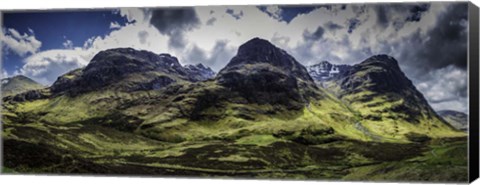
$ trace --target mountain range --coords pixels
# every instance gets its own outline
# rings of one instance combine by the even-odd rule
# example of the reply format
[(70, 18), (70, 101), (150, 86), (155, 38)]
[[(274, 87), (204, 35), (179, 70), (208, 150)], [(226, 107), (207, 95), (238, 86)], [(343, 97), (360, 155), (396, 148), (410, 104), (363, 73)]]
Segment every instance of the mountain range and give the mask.
[[(430, 150), (432, 140), (458, 140), (466, 135), (450, 125), (433, 110), (423, 96), (401, 70), (396, 59), (386, 55), (375, 55), (354, 66), (338, 66), (325, 62), (307, 68), (286, 52), (264, 39), (253, 38), (239, 47), (237, 53), (218, 74), (201, 64), (182, 66), (176, 58), (168, 54), (159, 54), (127, 48), (110, 49), (97, 53), (86, 67), (71, 71), (61, 76), (49, 87), (35, 89), (4, 97), (2, 113), (5, 166), (20, 171), (79, 173), (114, 173), (213, 175), (251, 176), (255, 174), (270, 177), (280, 176), (287, 177), (360, 179), (378, 175), (375, 170), (382, 169), (387, 165), (397, 165), (392, 174), (409, 176), (410, 163), (398, 162), (417, 157), (418, 161), (425, 160), (423, 152)], [(451, 172), (441, 170), (434, 173), (424, 169), (411, 179)], [(371, 165), (367, 170), (362, 168), (361, 173), (351, 167)], [(30, 150), (42, 151), (46, 154), (24, 154)], [(42, 163), (31, 160), (48, 154)], [(453, 167), (456, 173), (463, 173), (462, 167)], [(321, 171), (324, 166), (332, 167)]]

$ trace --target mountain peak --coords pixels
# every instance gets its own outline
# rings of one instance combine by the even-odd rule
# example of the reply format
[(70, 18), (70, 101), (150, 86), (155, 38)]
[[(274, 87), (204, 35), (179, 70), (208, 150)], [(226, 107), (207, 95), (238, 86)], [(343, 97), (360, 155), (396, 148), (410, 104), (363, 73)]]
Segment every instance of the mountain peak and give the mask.
[(254, 38), (250, 40), (243, 44), (238, 48), (237, 57), (241, 57), (246, 58), (250, 61), (253, 62), (262, 62), (271, 63), (277, 61), (282, 57), (286, 57), (291, 58), (285, 51), (277, 47), (268, 41), (264, 39), (258, 38)]
[(261, 48), (278, 48), (275, 46), (267, 40), (260, 38), (256, 37), (252, 39), (243, 44), (239, 47), (239, 52), (249, 52), (249, 51)]
[(302, 108), (308, 99), (316, 95), (313, 91), (317, 88), (305, 67), (297, 61), (285, 51), (275, 46), (266, 40), (258, 38), (254, 38), (239, 47), (237, 55), (233, 57), (226, 67), (221, 70), (217, 76), (217, 80), (221, 85), (239, 93), (250, 102), (261, 104), (269, 103), (270, 104), (280, 104), (285, 105), (290, 108), (297, 109)]
[(16, 75), (16, 76), (5, 78), (1, 80), (1, 84), (3, 96), (6, 96), (15, 94), (31, 90), (44, 88), (43, 85), (42, 85), (27, 77), (23, 75)]
[(239, 68), (243, 68), (247, 65), (267, 65), (271, 67), (282, 71), (289, 75), (293, 75), (304, 80), (313, 82), (306, 69), (303, 65), (296, 61), (293, 57), (283, 50), (277, 47), (268, 41), (264, 39), (258, 38), (254, 38), (241, 45), (239, 48), (236, 56), (234, 56), (224, 69), (219, 72), (221, 75), (222, 71)]
[(391, 66), (398, 67), (398, 63), (396, 59), (394, 57), (384, 54), (378, 54), (380, 55), (375, 55), (370, 57), (363, 62), (362, 63), (370, 64), (373, 63), (379, 63), (386, 64)]

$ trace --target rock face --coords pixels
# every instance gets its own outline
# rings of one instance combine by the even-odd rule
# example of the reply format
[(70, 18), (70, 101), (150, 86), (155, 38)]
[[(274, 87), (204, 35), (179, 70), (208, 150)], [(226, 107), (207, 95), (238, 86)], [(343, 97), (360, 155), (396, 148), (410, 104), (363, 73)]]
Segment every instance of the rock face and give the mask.
[(317, 88), (313, 80), (308, 73), (307, 69), (286, 52), (267, 41), (259, 38), (254, 38), (239, 47), (237, 55), (231, 59), (227, 66), (220, 71), (216, 78), (219, 84), (241, 94), (241, 95), (251, 103), (266, 104), (281, 104), (286, 105), (292, 108), (298, 108), (303, 107), (307, 101), (316, 95), (312, 90)]
[(440, 116), (446, 121), (454, 127), (459, 130), (466, 131), (468, 131), (468, 115), (464, 113), (456, 111), (450, 110), (442, 110), (437, 112), (439, 116)]
[(317, 82), (321, 82), (330, 80), (343, 77), (345, 74), (351, 67), (350, 65), (339, 65), (331, 64), (330, 62), (326, 61), (322, 61), (322, 62), (307, 67), (307, 69), (311, 77)]
[(7, 96), (16, 94), (32, 90), (44, 88), (44, 86), (27, 77), (22, 75), (18, 75), (10, 78), (5, 78), (1, 80), (2, 85), (1, 83), (2, 96)]
[(178, 62), (177, 58), (167, 54), (162, 54), (158, 55), (148, 51), (141, 51), (130, 48), (120, 48), (116, 49), (111, 49), (99, 52), (85, 68), (74, 70), (58, 78), (51, 88), (53, 94), (66, 93), (73, 95), (85, 92), (109, 88), (108, 89), (127, 92), (142, 90), (152, 90), (159, 89), (179, 81), (189, 81), (193, 82), (203, 80), (211, 76), (207, 68), (202, 65), (198, 67), (189, 67), (185, 68)]
[(216, 73), (210, 68), (203, 65), (204, 64), (198, 63), (200, 64), (192, 65), (185, 65), (184, 67), (188, 74), (189, 74), (189, 78), (195, 81), (203, 81), (207, 80), (212, 79), (214, 78)]

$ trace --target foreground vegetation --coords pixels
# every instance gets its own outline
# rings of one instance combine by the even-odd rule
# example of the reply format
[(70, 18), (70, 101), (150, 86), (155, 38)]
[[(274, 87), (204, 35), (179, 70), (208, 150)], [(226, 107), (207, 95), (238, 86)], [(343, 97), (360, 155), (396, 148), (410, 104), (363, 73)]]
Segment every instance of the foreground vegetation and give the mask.
[[(353, 180), (404, 181), (419, 181), (458, 182), (467, 180), (467, 137), (434, 138), (418, 141), (393, 140), (379, 136), (380, 140), (370, 137), (355, 127), (355, 117), (343, 116), (353, 124), (328, 124), (325, 111), (321, 111), (316, 105), (292, 115), (273, 116), (262, 120), (259, 116), (256, 123), (243, 119), (235, 120), (242, 126), (228, 124), (228, 117), (216, 123), (176, 121), (165, 123), (164, 127), (170, 125), (168, 135), (159, 134), (160, 138), (150, 136), (151, 132), (129, 131), (106, 124), (99, 124), (91, 119), (60, 124), (45, 121), (46, 114), (30, 113), (43, 110), (37, 106), (47, 107), (50, 102), (40, 101), (9, 106), (24, 114), (4, 114), (6, 120), (16, 119), (16, 123), (4, 122), (2, 135), (5, 152), (3, 173), (30, 173), (53, 174), (58, 173), (79, 174), (152, 175), (167, 175), (221, 177), (236, 177)], [(67, 117), (59, 111), (56, 119), (72, 121)], [(105, 123), (119, 123), (111, 117)], [(175, 131), (179, 126), (188, 132)], [(331, 107), (327, 110), (335, 111), (335, 107)], [(271, 127), (272, 123), (279, 127)]]

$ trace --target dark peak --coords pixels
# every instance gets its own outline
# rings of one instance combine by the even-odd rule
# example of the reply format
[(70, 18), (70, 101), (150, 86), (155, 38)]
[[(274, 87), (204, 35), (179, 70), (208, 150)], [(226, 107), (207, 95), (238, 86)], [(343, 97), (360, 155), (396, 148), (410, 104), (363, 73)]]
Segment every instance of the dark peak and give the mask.
[(256, 37), (252, 39), (241, 45), (238, 50), (238, 55), (241, 55), (251, 53), (263, 54), (267, 54), (273, 51), (274, 50), (281, 50), (267, 40)]
[(112, 52), (127, 53), (133, 53), (137, 51), (138, 50), (136, 50), (132, 48), (128, 47), (126, 48), (115, 48), (104, 50), (104, 52)]
[(393, 57), (385, 54), (381, 54), (379, 55), (375, 55), (370, 57), (363, 62), (361, 63), (368, 63), (377, 62), (386, 64), (391, 65), (397, 66), (398, 68), (398, 63), (396, 59)]
[(265, 46), (269, 45), (270, 46), (275, 46), (268, 41), (268, 40), (257, 37), (256, 37), (254, 38), (253, 38), (243, 44), (239, 47), (253, 45), (261, 45)]
[(266, 63), (284, 70), (288, 71), (297, 70), (302, 70), (299, 68), (305, 68), (299, 63), (291, 56), (288, 53), (272, 44), (268, 41), (263, 39), (257, 38), (253, 38), (240, 46), (236, 55), (227, 65), (226, 68), (248, 64), (257, 64)]
[[(101, 65), (108, 65), (114, 63), (118, 64), (121, 63), (132, 63), (134, 60), (142, 63), (142, 65), (155, 66), (160, 67), (158, 66), (166, 67), (168, 66), (178, 68), (182, 68), (177, 58), (169, 54), (156, 54), (150, 51), (142, 50), (138, 50), (131, 48), (115, 48), (113, 49), (109, 49), (101, 51), (94, 56), (89, 65), (87, 65), (86, 70), (90, 69), (91, 67)], [(97, 64), (100, 62), (101, 64)], [(136, 65), (138, 66), (138, 62)]]

